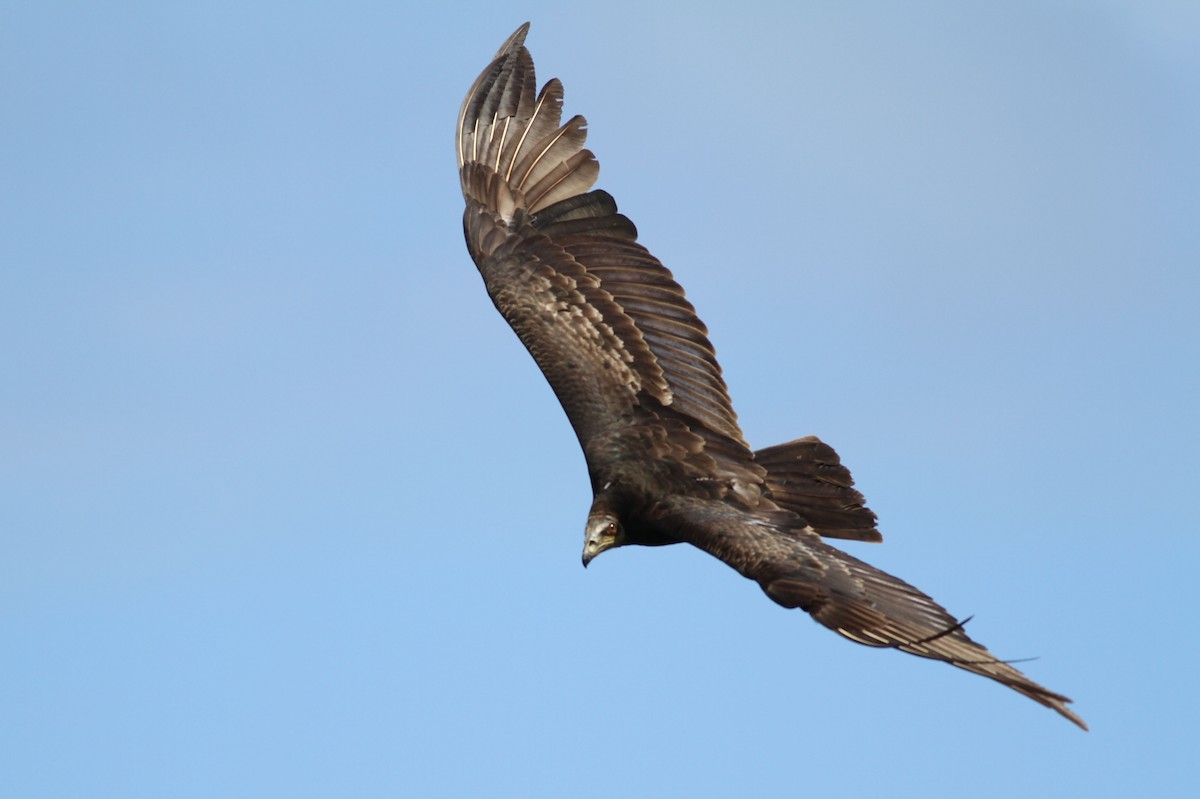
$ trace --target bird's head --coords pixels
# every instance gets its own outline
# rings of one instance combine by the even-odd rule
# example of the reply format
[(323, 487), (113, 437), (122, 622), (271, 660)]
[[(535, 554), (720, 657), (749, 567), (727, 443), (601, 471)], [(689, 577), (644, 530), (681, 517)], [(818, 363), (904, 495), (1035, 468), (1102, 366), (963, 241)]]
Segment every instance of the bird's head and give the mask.
[(624, 532), (618, 517), (609, 511), (594, 511), (589, 515), (585, 531), (585, 542), (582, 555), (582, 563), (585, 568), (598, 555), (604, 551), (613, 547), (621, 546), (624, 541)]

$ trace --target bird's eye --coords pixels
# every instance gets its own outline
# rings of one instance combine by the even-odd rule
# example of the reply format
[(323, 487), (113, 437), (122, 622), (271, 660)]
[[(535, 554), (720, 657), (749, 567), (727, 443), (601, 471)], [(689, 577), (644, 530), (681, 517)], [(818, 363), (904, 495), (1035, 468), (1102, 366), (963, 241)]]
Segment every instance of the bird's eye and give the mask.
[(614, 521), (610, 521), (607, 526), (607, 533), (614, 536), (617, 531), (617, 525)]

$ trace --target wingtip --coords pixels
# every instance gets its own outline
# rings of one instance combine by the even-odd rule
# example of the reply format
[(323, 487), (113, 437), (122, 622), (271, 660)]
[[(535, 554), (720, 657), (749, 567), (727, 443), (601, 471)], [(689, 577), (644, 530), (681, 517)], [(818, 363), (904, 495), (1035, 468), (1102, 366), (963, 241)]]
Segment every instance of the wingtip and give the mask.
[(513, 32), (497, 52), (495, 58), (500, 58), (510, 51), (517, 48), (521, 47), (530, 28), (531, 23), (527, 20)]
[(1077, 726), (1085, 732), (1090, 731), (1086, 722), (1077, 714), (1066, 706), (1073, 701), (1063, 696), (1060, 700), (1052, 703), (1047, 702), (1046, 704), (1062, 716)]

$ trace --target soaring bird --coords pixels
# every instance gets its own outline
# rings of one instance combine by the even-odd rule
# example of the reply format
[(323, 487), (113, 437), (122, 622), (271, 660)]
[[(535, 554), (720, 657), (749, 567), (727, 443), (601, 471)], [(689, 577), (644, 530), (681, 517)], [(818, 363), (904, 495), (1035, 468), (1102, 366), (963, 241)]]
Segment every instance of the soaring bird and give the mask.
[(960, 622), (922, 591), (826, 543), (829, 538), (879, 542), (876, 520), (833, 448), (811, 436), (753, 452), (744, 440), (706, 328), (670, 271), (638, 242), (636, 229), (607, 192), (592, 189), (600, 167), (585, 145), (585, 119), (577, 115), (562, 123), (563, 87), (556, 78), (537, 91), (533, 61), (524, 44), (528, 22), (511, 35), (468, 91), (457, 120), (457, 160), (465, 204), (464, 229), (467, 246), (495, 305), (534, 358), (564, 408), (585, 455), (594, 496), (585, 525), (583, 566), (607, 550), (628, 545), (690, 544), (714, 556), (759, 585), (769, 598), (785, 608), (800, 608), (824, 626), (853, 641), (941, 661), (1004, 684), (1087, 729), (1082, 719), (1067, 707), (1070, 700), (1039, 685), (971, 639)]

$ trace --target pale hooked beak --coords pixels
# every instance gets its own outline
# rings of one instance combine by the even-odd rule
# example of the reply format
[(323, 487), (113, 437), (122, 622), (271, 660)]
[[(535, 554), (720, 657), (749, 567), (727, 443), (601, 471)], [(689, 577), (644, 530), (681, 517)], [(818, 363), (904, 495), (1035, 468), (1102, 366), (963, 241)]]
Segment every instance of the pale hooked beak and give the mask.
[(617, 545), (618, 524), (612, 516), (604, 516), (590, 517), (585, 532), (585, 542), (582, 555), (582, 565), (586, 568), (593, 559), (604, 551)]
[(582, 555), (582, 563), (585, 569), (595, 557), (612, 546), (614, 542), (611, 536), (604, 536), (600, 530), (588, 531)]
[(589, 537), (585, 544), (582, 555), (582, 563), (585, 569), (589, 564), (603, 549), (599, 541), (595, 538)]

